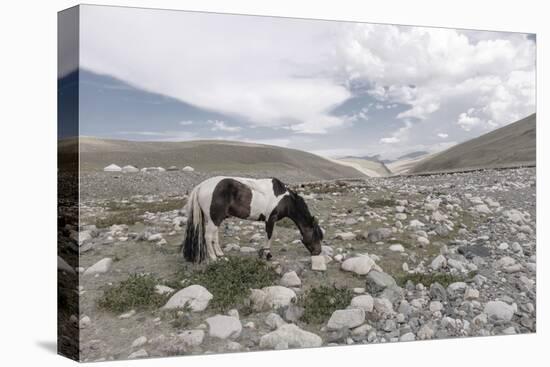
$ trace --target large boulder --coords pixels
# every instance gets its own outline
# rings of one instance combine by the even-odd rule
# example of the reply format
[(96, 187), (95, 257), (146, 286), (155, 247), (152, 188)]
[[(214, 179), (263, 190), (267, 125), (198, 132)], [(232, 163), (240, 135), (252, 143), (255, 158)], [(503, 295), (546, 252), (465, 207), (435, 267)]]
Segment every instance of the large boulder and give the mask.
[(163, 309), (174, 309), (188, 307), (194, 312), (198, 312), (202, 311), (207, 308), (208, 305), (213, 296), (207, 289), (202, 286), (198, 285), (191, 285), (175, 293), (168, 301), (163, 307)]
[(354, 297), (351, 301), (350, 307), (355, 308), (362, 309), (367, 312), (372, 312), (373, 310), (374, 300), (372, 296), (368, 295), (361, 295)]
[(365, 322), (365, 310), (360, 308), (349, 308), (351, 309), (338, 310), (334, 311), (329, 320), (327, 324), (327, 328), (331, 330), (337, 330), (345, 328), (351, 329), (360, 325)]
[(363, 255), (347, 259), (343, 262), (341, 266), (342, 270), (347, 271), (353, 272), (359, 275), (363, 275), (368, 274), (375, 265), (375, 262), (367, 255)]
[(300, 279), (295, 271), (289, 271), (283, 275), (280, 281), (280, 285), (287, 287), (297, 287), (301, 286), (301, 279)]
[(260, 348), (265, 349), (276, 349), (299, 348), (318, 347), (322, 345), (322, 339), (318, 335), (301, 329), (294, 324), (284, 324), (276, 330), (261, 337), (260, 342)]
[(378, 242), (390, 237), (392, 234), (392, 230), (389, 228), (379, 228), (368, 232), (367, 239), (370, 242)]

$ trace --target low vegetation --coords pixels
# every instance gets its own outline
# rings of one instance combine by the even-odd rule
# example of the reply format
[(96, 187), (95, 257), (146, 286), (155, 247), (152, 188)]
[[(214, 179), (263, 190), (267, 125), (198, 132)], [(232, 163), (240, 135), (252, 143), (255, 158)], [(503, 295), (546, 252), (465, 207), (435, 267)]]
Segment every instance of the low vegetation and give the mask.
[(339, 309), (344, 309), (350, 304), (353, 294), (351, 290), (347, 289), (339, 289), (334, 286), (319, 286), (321, 287), (312, 288), (298, 298), (298, 305), (304, 308), (304, 312), (301, 319), (308, 324), (320, 324), (326, 322), (333, 312)]
[(245, 299), (250, 295), (250, 289), (261, 288), (272, 285), (278, 277), (274, 270), (270, 268), (266, 262), (257, 258), (242, 257), (229, 257), (227, 261), (219, 261), (209, 264), (201, 271), (192, 275), (190, 281), (194, 284), (200, 284), (209, 290), (214, 296), (208, 307), (224, 312), (232, 308), (239, 308), (243, 307)]
[(158, 283), (157, 279), (150, 275), (143, 275), (135, 274), (118, 284), (107, 289), (98, 301), (98, 306), (102, 309), (119, 313), (128, 311), (133, 309), (138, 310), (144, 310), (155, 309), (163, 305), (167, 300), (167, 296), (156, 293), (154, 288)]
[(148, 212), (153, 213), (182, 209), (185, 203), (184, 199), (178, 198), (174, 199), (168, 199), (156, 202), (139, 202), (125, 203), (114, 201), (107, 202), (104, 206), (107, 214), (96, 219), (95, 225), (99, 228), (106, 228), (116, 224), (121, 224), (132, 225), (143, 220), (143, 215)]
[(367, 204), (367, 205), (372, 208), (380, 208), (385, 207), (396, 206), (396, 201), (392, 198), (386, 198), (382, 197), (384, 198), (380, 198), (370, 199)]
[(425, 287), (429, 287), (432, 283), (437, 283), (441, 284), (445, 288), (452, 283), (457, 282), (462, 282), (467, 280), (475, 276), (476, 272), (471, 272), (465, 275), (455, 275), (448, 273), (435, 272), (433, 273), (420, 273), (406, 274), (400, 275), (396, 277), (396, 282), (403, 288), (409, 280), (414, 284), (422, 283)]

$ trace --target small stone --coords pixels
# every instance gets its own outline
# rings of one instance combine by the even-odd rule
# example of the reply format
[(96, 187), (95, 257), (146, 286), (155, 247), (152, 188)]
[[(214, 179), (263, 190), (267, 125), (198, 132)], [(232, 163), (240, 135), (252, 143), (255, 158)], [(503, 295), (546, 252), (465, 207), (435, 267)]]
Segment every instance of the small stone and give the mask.
[(155, 293), (162, 295), (165, 294), (169, 294), (174, 292), (174, 289), (164, 285), (156, 285), (155, 288)]
[(511, 321), (515, 312), (515, 307), (501, 301), (489, 301), (485, 306), (484, 311), (490, 319), (496, 319), (494, 320), (504, 321), (508, 322)]
[(285, 273), (282, 277), (280, 282), (282, 286), (289, 287), (297, 287), (301, 286), (301, 280), (298, 276), (295, 271), (291, 271), (286, 273)]
[(111, 266), (112, 266), (113, 260), (110, 258), (104, 258), (93, 265), (86, 269), (83, 275), (91, 275), (100, 274), (108, 272)]
[(296, 298), (296, 294), (292, 289), (281, 286), (271, 286), (261, 289), (266, 295), (265, 300), (265, 304), (270, 308), (274, 308), (285, 307), (289, 306), (292, 300)]
[(130, 318), (136, 314), (136, 311), (132, 309), (128, 312), (122, 314), (117, 318), (122, 319), (126, 319)]
[(132, 353), (128, 356), (128, 359), (134, 359), (143, 358), (147, 358), (148, 356), (147, 350), (141, 349), (137, 351)]
[(205, 334), (204, 330), (187, 330), (182, 332), (177, 335), (184, 345), (187, 346), (193, 347), (201, 345), (204, 339), (205, 335)]
[(234, 317), (223, 315), (216, 315), (205, 320), (209, 327), (209, 335), (212, 337), (216, 337), (221, 339), (225, 339), (229, 338), (234, 339), (240, 336), (242, 328), (240, 320)]
[(394, 313), (392, 304), (388, 299), (384, 298), (375, 298), (374, 301), (374, 310), (382, 315), (386, 315)]
[(426, 324), (424, 324), (420, 329), (418, 332), (418, 337), (420, 340), (424, 340), (431, 339), (434, 337), (434, 330)]
[(350, 306), (353, 308), (357, 308), (362, 309), (366, 312), (372, 312), (373, 310), (374, 304), (374, 300), (372, 296), (368, 295), (362, 295), (352, 298)]
[(472, 300), (480, 298), (479, 297), (479, 291), (476, 289), (468, 287), (465, 292), (464, 297), (464, 299), (468, 300)]
[(365, 275), (375, 266), (375, 262), (367, 255), (360, 256), (347, 259), (343, 262), (341, 266), (342, 270), (353, 272), (359, 275)]
[(265, 322), (271, 330), (275, 330), (276, 329), (280, 326), (286, 324), (284, 320), (279, 315), (274, 313), (270, 313), (265, 319)]
[(356, 237), (356, 235), (354, 233), (350, 232), (340, 232), (335, 235), (335, 238), (338, 239), (345, 241), (350, 241), (355, 239)]
[(143, 336), (141, 336), (134, 340), (131, 345), (132, 348), (137, 348), (142, 346), (146, 344), (147, 342), (147, 337)]
[(391, 251), (398, 252), (404, 252), (405, 250), (403, 246), (404, 245), (398, 244), (393, 244), (389, 246), (389, 250)]
[(375, 294), (375, 295), (381, 292), (388, 287), (396, 285), (396, 280), (387, 273), (373, 270), (368, 273), (366, 280), (366, 287), (369, 292)]
[(400, 337), (399, 340), (403, 342), (412, 341), (413, 341), (417, 338), (415, 336), (412, 332), (408, 332)]
[(433, 301), (431, 302), (430, 303), (429, 308), (431, 312), (438, 312), (442, 310), (443, 309), (443, 305), (438, 301)]
[(89, 327), (91, 324), (91, 319), (86, 315), (82, 317), (79, 322), (79, 328), (82, 329)]
[[(326, 271), (327, 269), (325, 256), (323, 255), (318, 255), (316, 256), (311, 256), (311, 266), (312, 270), (317, 271)], [(340, 255), (335, 255), (338, 256), (342, 256)]]
[(261, 337), (260, 342), (260, 348), (265, 349), (277, 349), (300, 348), (318, 347), (322, 345), (322, 339), (317, 335), (303, 330), (294, 324), (286, 324), (281, 326), (276, 330)]
[(430, 267), (434, 270), (438, 270), (447, 266), (447, 262), (446, 258), (442, 255), (439, 255), (433, 259), (430, 265)]

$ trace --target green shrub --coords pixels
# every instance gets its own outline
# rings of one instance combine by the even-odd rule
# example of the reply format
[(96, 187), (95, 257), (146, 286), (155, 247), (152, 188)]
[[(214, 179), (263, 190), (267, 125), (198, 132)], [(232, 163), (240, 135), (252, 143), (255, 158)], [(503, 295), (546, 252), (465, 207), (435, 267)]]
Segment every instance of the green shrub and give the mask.
[(459, 275), (453, 275), (449, 273), (433, 272), (435, 273), (420, 273), (406, 274), (400, 275), (396, 277), (396, 282), (403, 288), (409, 280), (414, 284), (422, 283), (425, 287), (429, 287), (433, 283), (437, 283), (441, 284), (445, 288), (452, 283), (457, 282), (462, 282), (475, 276), (476, 272), (469, 273), (465, 276)]
[(221, 260), (208, 264), (204, 270), (192, 275), (190, 281), (195, 284), (200, 284), (209, 290), (214, 296), (208, 306), (223, 312), (228, 310), (233, 307), (241, 308), (245, 299), (250, 295), (250, 289), (262, 288), (273, 284), (278, 277), (274, 270), (270, 268), (266, 262), (258, 258), (246, 257), (229, 257), (228, 260)]
[(154, 288), (159, 283), (152, 275), (141, 275), (135, 274), (115, 286), (108, 288), (98, 302), (98, 306), (102, 309), (118, 313), (128, 311), (132, 309), (140, 310), (155, 309), (164, 304), (167, 300), (167, 295), (161, 295), (156, 293)]
[(298, 298), (298, 305), (304, 308), (304, 312), (301, 319), (305, 322), (311, 324), (319, 324), (323, 323), (331, 316), (334, 311), (348, 307), (354, 294), (348, 289), (339, 289), (333, 286), (320, 286), (309, 290)]

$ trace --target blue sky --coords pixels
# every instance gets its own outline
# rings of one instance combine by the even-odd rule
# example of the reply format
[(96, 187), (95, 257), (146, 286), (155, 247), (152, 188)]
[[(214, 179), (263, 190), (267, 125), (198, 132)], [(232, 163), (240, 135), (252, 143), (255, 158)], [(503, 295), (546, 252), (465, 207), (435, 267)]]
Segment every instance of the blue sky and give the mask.
[(417, 150), (437, 151), (515, 121), (535, 111), (535, 40), (527, 34), (293, 19), (92, 6), (83, 6), (81, 12), (80, 67), (83, 71), (81, 79), (81, 134), (123, 139), (159, 140), (225, 139), (257, 142), (301, 149), (327, 156), (380, 154), (386, 159)]

